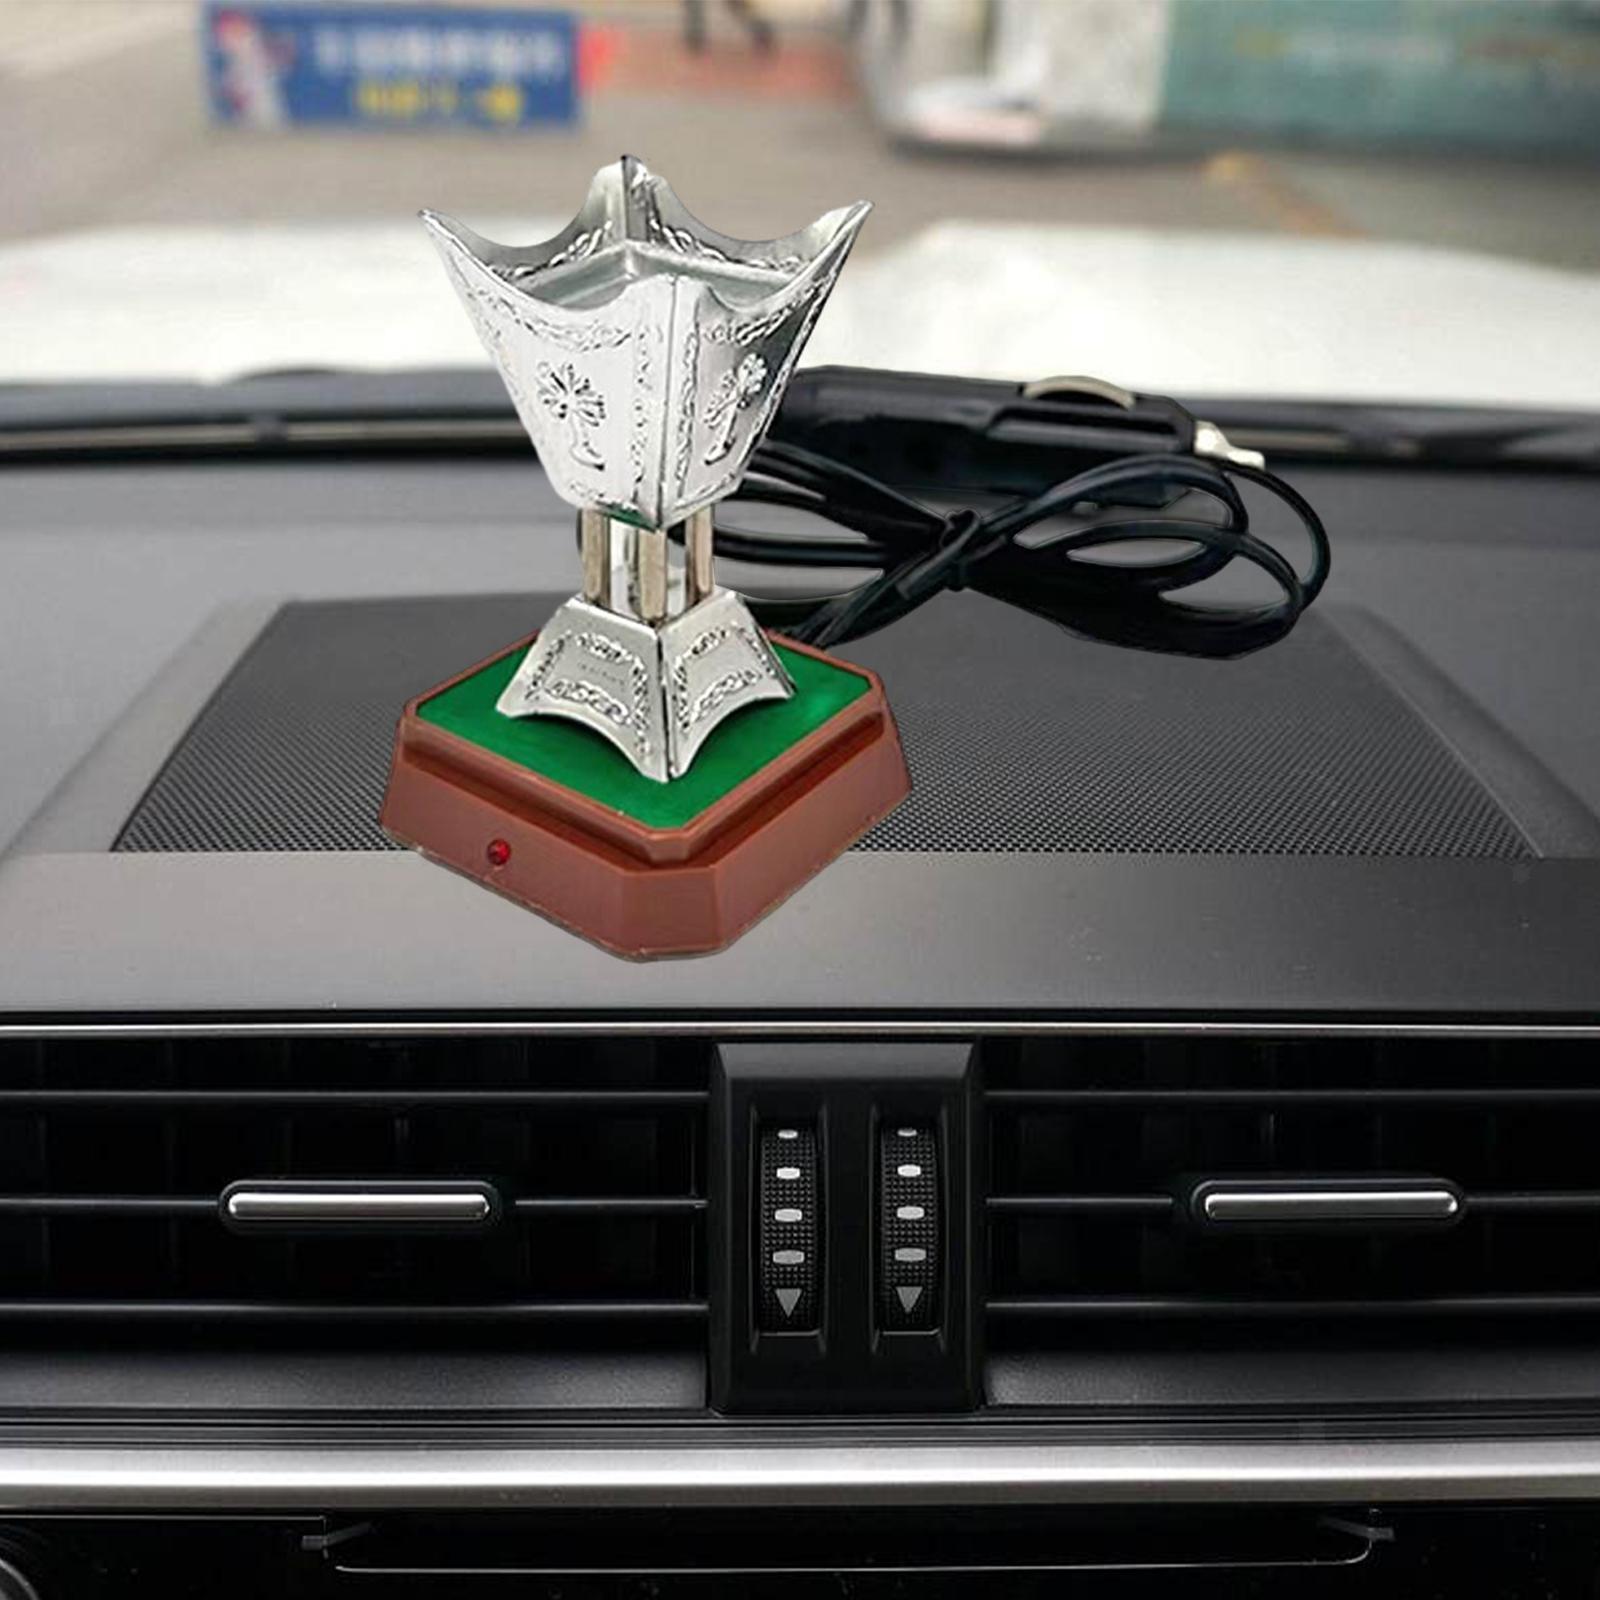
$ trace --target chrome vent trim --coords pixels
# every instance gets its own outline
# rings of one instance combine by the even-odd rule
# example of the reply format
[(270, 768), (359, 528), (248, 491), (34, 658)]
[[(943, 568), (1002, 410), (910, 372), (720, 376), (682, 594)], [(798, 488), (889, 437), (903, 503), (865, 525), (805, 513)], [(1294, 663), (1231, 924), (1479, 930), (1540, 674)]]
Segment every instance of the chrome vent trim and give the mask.
[(1196, 1186), (1189, 1199), (1190, 1214), (1200, 1224), (1218, 1227), (1309, 1227), (1372, 1226), (1386, 1223), (1447, 1226), (1459, 1222), (1463, 1209), (1461, 1195), (1451, 1186), (1425, 1179), (1403, 1183), (1385, 1179), (1359, 1180), (1308, 1177), (1291, 1183), (1210, 1181)]
[(444, 1038), (825, 1039), (1153, 1039), (1576, 1040), (1600, 1040), (1600, 1022), (1497, 1022), (1471, 1018), (1376, 1021), (1268, 1019), (1250, 1016), (1201, 1018), (1179, 1021), (1118, 1021), (1083, 1017), (883, 1016), (808, 1014), (783, 1017), (732, 1012), (715, 1015), (647, 1017), (528, 1014), (437, 1019), (411, 1016), (238, 1018), (177, 1016), (151, 1020), (43, 1017), (0, 1022), (0, 1041), (87, 1039), (280, 1038), (440, 1039)]
[(340, 1230), (378, 1227), (414, 1231), (477, 1229), (493, 1224), (501, 1217), (501, 1200), (492, 1185), (483, 1182), (377, 1183), (360, 1180), (332, 1180), (306, 1184), (285, 1180), (251, 1179), (231, 1184), (218, 1201), (224, 1222), (243, 1231), (259, 1228), (272, 1231)]
[(158, 1449), (25, 1446), (7, 1449), (0, 1463), (0, 1505), (9, 1509), (162, 1511), (172, 1509), (433, 1509), (655, 1505), (731, 1507), (1185, 1502), (1358, 1503), (1593, 1498), (1600, 1496), (1600, 1439), (1296, 1440), (1274, 1443), (1119, 1445), (1096, 1442), (1019, 1444), (814, 1441), (798, 1433), (763, 1441), (533, 1448), (378, 1445), (359, 1448), (165, 1445)]

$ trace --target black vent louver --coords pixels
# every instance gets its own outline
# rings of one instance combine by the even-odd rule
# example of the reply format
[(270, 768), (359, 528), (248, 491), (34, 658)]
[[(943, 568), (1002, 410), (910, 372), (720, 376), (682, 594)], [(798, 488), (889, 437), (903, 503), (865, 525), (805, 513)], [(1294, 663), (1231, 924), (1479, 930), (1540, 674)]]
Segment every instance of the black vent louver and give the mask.
[(1600, 1062), (1593, 1042), (1394, 1039), (1292, 1040), (1109, 1037), (993, 1044), (984, 1050), (983, 1094), (987, 1135), (988, 1318), (993, 1342), (1062, 1337), (1072, 1325), (1273, 1317), (1319, 1324), (1330, 1318), (1404, 1319), (1600, 1313), (1600, 1085), (1591, 1069)]
[[(558, 1324), (704, 1337), (707, 1054), (693, 1045), (516, 1038), (298, 1039), (39, 1041), (0, 1044), (0, 1324), (93, 1319), (98, 1326), (178, 1325), (198, 1334), (223, 1326), (277, 1324), (509, 1327)], [(223, 1198), (238, 1185), (260, 1192), (326, 1187), (335, 1193), (476, 1190), (491, 1198), (493, 1213), (465, 1228), (412, 1223), (404, 1216), (373, 1226), (299, 1220), (231, 1221)]]

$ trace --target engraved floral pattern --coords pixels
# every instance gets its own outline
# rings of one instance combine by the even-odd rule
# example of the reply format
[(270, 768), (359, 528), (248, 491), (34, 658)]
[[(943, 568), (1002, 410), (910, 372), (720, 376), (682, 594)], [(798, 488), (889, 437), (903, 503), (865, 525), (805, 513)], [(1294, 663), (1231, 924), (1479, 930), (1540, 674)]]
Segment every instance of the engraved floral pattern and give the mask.
[(696, 413), (698, 362), (700, 339), (697, 306), (691, 301), (679, 357), (684, 380), (681, 384), (676, 418), (672, 481), (673, 491), (680, 496), (683, 492), (690, 466)]
[(609, 721), (621, 727), (629, 726), (633, 715), (622, 702), (599, 687), (584, 680), (554, 678), (545, 683), (543, 692), (548, 699), (594, 710)]
[[(760, 683), (781, 681), (772, 666), (768, 652), (752, 628), (735, 623), (714, 626), (703, 630), (672, 664), (669, 701), (679, 736), (687, 736), (735, 694)], [(688, 667), (732, 641), (742, 644), (756, 663), (755, 667), (745, 666), (724, 674), (692, 701)]]
[(525, 279), (535, 278), (555, 268), (587, 258), (612, 241), (612, 223), (608, 218), (595, 228), (577, 233), (566, 247), (550, 256), (547, 261), (513, 265), (503, 271), (508, 282), (519, 283)]
[(556, 421), (566, 426), (569, 448), (574, 459), (584, 466), (603, 468), (604, 460), (596, 448), (593, 432), (603, 424), (607, 414), (604, 396), (569, 361), (556, 366), (541, 362), (535, 370), (539, 402)]
[[(502, 699), (514, 699), (520, 715), (565, 709), (614, 739), (640, 767), (647, 766), (654, 755), (654, 743), (646, 713), (652, 678), (638, 653), (594, 630), (568, 632), (551, 625), (523, 663)], [(631, 704), (625, 703), (601, 684), (584, 675), (586, 669), (569, 661), (567, 674), (557, 676), (556, 669), (570, 648), (574, 655), (587, 656), (626, 670)]]
[(739, 412), (753, 404), (763, 390), (768, 374), (767, 363), (760, 355), (746, 354), (732, 371), (723, 373), (714, 387), (706, 405), (705, 422), (714, 435), (702, 459), (709, 465), (721, 460), (732, 451)]
[(755, 668), (747, 667), (725, 673), (711, 684), (695, 701), (687, 716), (688, 726), (692, 728), (717, 711), (735, 695), (766, 680), (769, 675)]

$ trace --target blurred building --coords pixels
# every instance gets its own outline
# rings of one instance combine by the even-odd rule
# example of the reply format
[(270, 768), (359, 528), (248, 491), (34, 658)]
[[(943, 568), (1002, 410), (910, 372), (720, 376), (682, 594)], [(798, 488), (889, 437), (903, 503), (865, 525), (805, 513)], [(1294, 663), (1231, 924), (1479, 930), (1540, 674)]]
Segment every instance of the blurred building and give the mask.
[(863, 75), (880, 120), (902, 139), (950, 145), (1101, 148), (1253, 134), (1279, 140), (1600, 153), (1600, 5), (1591, 0), (1042, 0), (859, 0), (853, 9)]

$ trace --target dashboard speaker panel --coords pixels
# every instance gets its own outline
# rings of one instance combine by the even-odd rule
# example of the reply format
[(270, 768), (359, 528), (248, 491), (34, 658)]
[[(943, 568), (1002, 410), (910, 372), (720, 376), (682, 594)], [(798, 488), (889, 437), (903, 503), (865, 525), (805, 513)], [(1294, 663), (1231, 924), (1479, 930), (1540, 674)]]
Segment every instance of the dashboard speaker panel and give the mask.
[[(1120, 650), (1085, 640), (972, 594), (946, 597), (843, 653), (884, 678), (912, 774), (913, 794), (855, 847), (873, 851), (1176, 854), (1504, 859), (1593, 852), (1598, 832), (1586, 811), (1565, 821), (1562, 841), (1540, 837), (1552, 783), (1521, 749), (1489, 750), (1505, 740), (1447, 684), (1429, 699), (1418, 687), (1432, 669), (1412, 655), (1379, 664), (1346, 624), (1359, 613), (1311, 613), (1281, 645), (1238, 661), (1200, 661)], [(119, 851), (357, 851), (393, 848), (377, 825), (394, 727), (405, 701), (526, 630), (550, 599), (498, 596), (286, 604), (223, 681), (125, 821), (115, 846)], [(1511, 804), (1519, 787), (1544, 797), (1537, 805)]]

